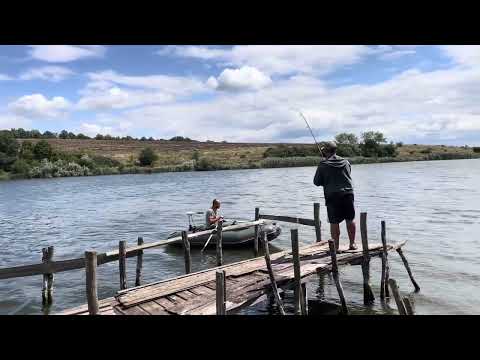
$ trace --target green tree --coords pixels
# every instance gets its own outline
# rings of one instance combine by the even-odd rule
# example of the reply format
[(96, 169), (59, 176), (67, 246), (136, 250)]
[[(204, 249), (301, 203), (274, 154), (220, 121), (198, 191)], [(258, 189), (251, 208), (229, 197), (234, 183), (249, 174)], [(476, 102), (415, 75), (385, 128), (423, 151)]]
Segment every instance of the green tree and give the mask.
[(104, 138), (105, 137), (101, 134), (97, 134), (95, 137), (96, 140), (103, 140)]
[(386, 143), (387, 140), (385, 138), (383, 134), (384, 133), (372, 131), (370, 131), (362, 133), (362, 138), (364, 143), (369, 142), (377, 144)]
[(373, 131), (363, 132), (362, 137), (363, 141), (361, 145), (361, 151), (363, 156), (368, 157), (379, 157), (383, 156), (382, 144), (387, 142), (382, 132), (377, 132)]
[(358, 143), (358, 138), (355, 134), (351, 133), (341, 133), (337, 135), (336, 134), (335, 140), (337, 143), (337, 145), (357, 145)]
[(17, 141), (11, 132), (7, 130), (3, 130), (5, 131), (0, 131), (0, 152), (3, 153), (8, 156), (16, 156), (18, 151), (19, 145)]
[(39, 160), (46, 159), (51, 159), (53, 155), (53, 149), (49, 143), (45, 140), (41, 140), (35, 144), (34, 149), (33, 147), (33, 152), (35, 159)]
[(151, 166), (158, 158), (158, 156), (151, 147), (145, 147), (141, 152), (139, 156), (139, 161), (142, 166)]
[(77, 136), (77, 139), (89, 139), (91, 138), (81, 133), (80, 132)]
[(42, 138), (48, 139), (49, 138), (56, 138), (57, 136), (56, 134), (49, 131), (45, 131), (42, 135)]
[(34, 159), (34, 151), (33, 153), (34, 145), (29, 141), (23, 141), (20, 148), (20, 158), (29, 161)]

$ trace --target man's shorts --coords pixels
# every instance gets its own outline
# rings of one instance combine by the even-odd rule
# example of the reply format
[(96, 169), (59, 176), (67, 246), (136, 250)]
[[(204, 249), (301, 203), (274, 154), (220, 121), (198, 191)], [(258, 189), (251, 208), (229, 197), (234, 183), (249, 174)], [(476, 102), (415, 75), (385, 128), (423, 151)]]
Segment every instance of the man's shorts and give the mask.
[(354, 199), (353, 193), (349, 193), (347, 194), (336, 194), (330, 197), (327, 202), (327, 211), (329, 223), (333, 224), (337, 224), (342, 222), (343, 220), (350, 221), (354, 220), (355, 216)]

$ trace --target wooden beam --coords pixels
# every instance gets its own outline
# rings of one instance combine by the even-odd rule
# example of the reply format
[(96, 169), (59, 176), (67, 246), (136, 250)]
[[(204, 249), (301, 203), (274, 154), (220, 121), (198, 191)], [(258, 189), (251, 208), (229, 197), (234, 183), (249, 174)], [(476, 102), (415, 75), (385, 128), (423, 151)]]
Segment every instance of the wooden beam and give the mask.
[(342, 312), (343, 314), (348, 315), (349, 312), (346, 303), (342, 286), (339, 278), (337, 258), (336, 251), (335, 242), (332, 238), (329, 241), (329, 248), (331, 257), (332, 265), (332, 273), (339, 296), (341, 302)]
[(414, 286), (416, 292), (420, 291), (420, 287), (419, 286), (413, 277), (411, 270), (406, 258), (403, 253), (403, 252), (401, 248), (396, 249), (396, 250), (400, 256), (406, 269), (408, 274), (411, 281)]
[(310, 226), (315, 226), (315, 221), (310, 219), (299, 218), (295, 217), (283, 216), (272, 215), (260, 214), (260, 219), (264, 219), (280, 221), (298, 224)]
[(190, 243), (188, 239), (187, 232), (188, 231), (182, 231), (182, 236), (184, 252), (185, 266), (185, 271), (188, 275), (191, 271), (191, 262)]
[(373, 302), (375, 298), (374, 297), (373, 292), (370, 285), (370, 257), (368, 244), (367, 225), (367, 213), (363, 212), (360, 219), (361, 221), (361, 227), (362, 249), (363, 253), (362, 272), (363, 276), (364, 298), (364, 304), (369, 304)]
[(406, 310), (406, 314), (409, 315), (414, 315), (414, 312), (413, 307), (411, 303), (409, 298), (407, 297), (403, 297), (403, 302)]
[(97, 278), (96, 274), (97, 264), (97, 256), (96, 252), (92, 251), (85, 252), (86, 274), (86, 291), (87, 295), (88, 311), (90, 315), (94, 315), (98, 314), (99, 310), (98, 296), (97, 291)]
[(281, 315), (285, 315), (285, 312), (283, 304), (281, 299), (279, 293), (274, 273), (272, 267), (270, 255), (268, 242), (266, 238), (266, 234), (264, 232), (263, 235), (262, 242), (263, 244), (265, 256), (265, 260), (270, 279), (272, 287), (272, 292), (274, 296), (275, 301), (278, 307), (281, 314)]
[(407, 315), (406, 310), (400, 294), (398, 286), (395, 280), (390, 278), (388, 282), (395, 300), (398, 310), (400, 315)]
[(321, 242), (321, 230), (320, 211), (320, 203), (314, 203), (314, 220), (316, 236), (316, 242)]
[[(137, 254), (136, 276), (135, 282), (135, 286), (140, 286), (141, 282), (142, 269), (143, 263), (143, 250), (139, 250)], [(143, 242), (143, 237), (138, 237), (137, 242), (138, 246), (139, 246), (143, 245), (144, 241)]]
[(292, 254), (293, 259), (294, 275), (294, 280), (295, 286), (294, 284), (295, 302), (295, 313), (298, 314), (300, 309), (301, 314), (306, 314), (306, 305), (303, 300), (301, 284), (301, 276), (300, 259), (299, 252), (298, 233), (298, 229), (291, 229)]
[(127, 241), (123, 240), (119, 242), (119, 271), (120, 285), (120, 289), (122, 290), (127, 288), (126, 273), (126, 242)]

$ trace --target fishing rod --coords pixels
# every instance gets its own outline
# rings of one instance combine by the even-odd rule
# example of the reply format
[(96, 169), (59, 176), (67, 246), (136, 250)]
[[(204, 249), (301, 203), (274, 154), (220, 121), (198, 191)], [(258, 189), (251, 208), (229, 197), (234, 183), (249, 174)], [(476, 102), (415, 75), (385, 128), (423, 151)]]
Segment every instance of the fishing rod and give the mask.
[(319, 145), (311, 128), (307, 120), (303, 114), (300, 110), (297, 110), (301, 116), (304, 120), (313, 138), (318, 150), (323, 158), (324, 155), (323, 152)]

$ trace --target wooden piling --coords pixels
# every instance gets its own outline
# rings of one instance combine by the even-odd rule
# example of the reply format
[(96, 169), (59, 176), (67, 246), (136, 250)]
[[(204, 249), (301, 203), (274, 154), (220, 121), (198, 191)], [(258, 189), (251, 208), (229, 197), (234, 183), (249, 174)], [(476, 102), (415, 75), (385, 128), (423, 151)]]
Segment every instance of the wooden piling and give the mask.
[(332, 272), (335, 283), (340, 300), (343, 314), (348, 315), (348, 309), (346, 303), (346, 301), (344, 295), (343, 288), (339, 279), (338, 265), (337, 260), (335, 244), (335, 241), (332, 239), (328, 240), (330, 252), (332, 263)]
[(187, 231), (182, 231), (182, 238), (184, 251), (185, 267), (185, 271), (188, 275), (191, 271), (191, 258), (190, 247), (190, 243), (188, 239)]
[[(141, 284), (141, 280), (143, 261), (143, 250), (138, 250), (137, 257), (136, 275), (135, 286), (140, 286)], [(143, 237), (138, 237), (137, 242), (138, 246), (140, 246), (144, 244), (144, 242)]]
[(407, 315), (414, 315), (414, 312), (413, 307), (411, 303), (409, 298), (404, 296), (403, 301), (406, 311)]
[(402, 298), (400, 294), (398, 286), (395, 280), (390, 278), (388, 282), (388, 283), (390, 287), (398, 309), (400, 315), (407, 315), (406, 311), (404, 303), (403, 304)]
[(223, 247), (222, 249), (223, 235), (222, 233), (223, 229), (223, 224), (220, 220), (217, 225), (216, 244), (216, 250), (217, 266), (222, 266), (223, 264)]
[(302, 283), (301, 286), (301, 292), (302, 298), (301, 300), (303, 305), (302, 306), (302, 315), (308, 315), (308, 295), (306, 283)]
[(226, 283), (225, 270), (221, 270), (216, 272), (216, 314), (219, 315), (226, 315)]
[(401, 248), (396, 249), (396, 250), (400, 256), (406, 269), (410, 279), (415, 288), (416, 293), (417, 292), (420, 291), (420, 288), (417, 283), (413, 277), (412, 273), (406, 258), (405, 257)]
[(306, 304), (302, 301), (301, 276), (300, 263), (299, 252), (298, 233), (298, 229), (291, 229), (292, 254), (293, 259), (294, 275), (294, 286), (295, 308), (295, 314), (299, 314), (300, 310), (302, 314), (306, 312)]
[[(258, 240), (260, 233), (260, 229), (259, 225), (255, 225), (254, 246), (254, 256), (257, 257), (259, 252)], [(255, 221), (258, 221), (260, 217), (260, 210), (257, 206), (255, 209)]]
[(99, 307), (97, 291), (97, 279), (96, 275), (97, 263), (97, 253), (93, 251), (86, 251), (85, 254), (86, 283), (86, 291), (87, 295), (88, 311), (90, 315), (96, 315), (99, 311)]
[(120, 290), (122, 290), (127, 288), (126, 274), (126, 242), (127, 241), (123, 240), (119, 242), (119, 270), (120, 286)]
[(272, 266), (271, 261), (269, 250), (268, 242), (266, 238), (266, 234), (264, 232), (262, 241), (264, 249), (265, 256), (265, 260), (270, 279), (272, 286), (272, 291), (276, 303), (279, 308), (281, 315), (285, 315), (285, 312), (282, 301), (279, 294), (277, 285)]
[(370, 284), (370, 255), (368, 246), (367, 223), (367, 213), (363, 212), (360, 218), (362, 245), (363, 255), (362, 270), (363, 276), (364, 298), (364, 303), (365, 305), (369, 304), (373, 302), (375, 298), (372, 290)]
[(320, 242), (321, 240), (321, 230), (320, 211), (320, 203), (314, 203), (314, 218), (315, 228), (316, 238), (316, 242)]
[[(53, 285), (54, 275), (51, 273), (43, 274), (42, 293), (42, 304), (44, 305), (51, 304), (53, 299)], [(50, 246), (42, 249), (42, 262), (47, 263), (52, 261), (54, 253), (54, 246)]]
[(380, 297), (382, 300), (389, 296), (389, 289), (388, 284), (389, 272), (388, 255), (386, 239), (386, 230), (385, 221), (381, 221), (381, 238), (382, 242), (383, 250), (381, 258), (382, 262), (381, 287), (381, 292)]

